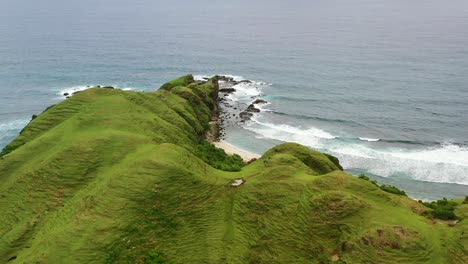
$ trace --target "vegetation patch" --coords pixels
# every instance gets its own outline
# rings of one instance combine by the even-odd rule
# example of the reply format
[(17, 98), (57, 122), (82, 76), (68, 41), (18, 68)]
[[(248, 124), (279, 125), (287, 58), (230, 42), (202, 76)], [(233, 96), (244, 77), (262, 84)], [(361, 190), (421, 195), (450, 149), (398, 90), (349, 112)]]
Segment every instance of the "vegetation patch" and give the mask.
[(338, 192), (331, 192), (326, 192), (325, 194), (315, 197), (311, 200), (312, 210), (322, 221), (339, 221), (360, 211), (360, 209), (364, 208), (369, 205), (355, 197), (351, 196)]
[(358, 178), (363, 180), (368, 181), (374, 185), (378, 187), (382, 190), (386, 192), (404, 196), (408, 196), (407, 195), (404, 191), (399, 189), (395, 186), (391, 185), (386, 185), (384, 184), (379, 186), (376, 180), (372, 180), (367, 176), (364, 174), (360, 174), (358, 177)]
[(455, 214), (455, 209), (458, 204), (457, 202), (448, 200), (445, 198), (439, 200), (430, 202), (423, 202), (424, 205), (432, 209), (433, 210), (429, 210), (425, 211), (425, 215), (438, 219), (445, 220), (457, 220), (458, 218)]
[(392, 185), (386, 185), (384, 184), (379, 187), (379, 188), (384, 191), (386, 192), (395, 194), (400, 195), (407, 196), (405, 192)]
[(376, 180), (372, 180), (367, 176), (365, 174), (361, 174), (357, 177), (360, 179), (368, 181), (378, 187), (379, 186)]
[(160, 89), (165, 90), (169, 90), (174, 87), (181, 86), (186, 86), (192, 83), (194, 83), (194, 80), (193, 75), (189, 74), (190, 75), (186, 75), (174, 80), (168, 82), (164, 84), (160, 87)]
[(154, 251), (149, 251), (145, 257), (145, 264), (170, 264), (161, 253)]
[[(428, 220), (418, 212), (426, 210), (438, 217), (438, 211), (454, 212), (461, 217), (467, 217), (468, 207), (462, 199), (456, 200), (457, 207), (450, 201), (430, 203), (429, 208), (403, 195), (393, 195), (386, 192), (400, 193), (389, 187), (379, 188), (364, 175), (360, 180), (343, 172), (337, 158), (294, 143), (285, 143), (270, 149), (260, 158), (245, 165), (239, 156), (231, 156), (204, 140), (209, 123), (217, 112), (218, 78), (196, 83), (189, 75), (170, 82), (157, 92), (141, 92), (94, 88), (83, 91), (56, 105), (33, 119), (6, 149), (0, 163), (0, 263), (231, 263), (235, 264), (254, 263), (394, 263), (467, 263), (465, 231), (468, 223), (460, 221), (450, 227)], [(242, 183), (238, 189), (229, 183)]]
[(204, 139), (200, 144), (198, 144), (195, 150), (195, 155), (213, 167), (221, 170), (228, 171), (240, 171), (245, 164), (240, 156), (236, 154), (232, 155), (228, 155), (223, 149), (218, 148)]
[(279, 154), (288, 154), (298, 159), (311, 169), (317, 174), (323, 174), (334, 171), (342, 169), (337, 159), (330, 155), (326, 155), (317, 151), (312, 150), (304, 146), (294, 143), (284, 143), (273, 148), (266, 152), (263, 156), (266, 159), (274, 155)]

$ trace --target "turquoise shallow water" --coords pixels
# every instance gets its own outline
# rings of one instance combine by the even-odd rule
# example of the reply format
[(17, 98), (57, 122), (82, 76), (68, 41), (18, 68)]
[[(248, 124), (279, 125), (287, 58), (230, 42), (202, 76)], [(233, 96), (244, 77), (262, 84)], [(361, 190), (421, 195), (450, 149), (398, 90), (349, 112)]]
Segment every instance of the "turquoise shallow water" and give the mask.
[(189, 73), (208, 75), (219, 73), (230, 74), (257, 81), (253, 86), (244, 88), (234, 99), (248, 105), (251, 93), (264, 98), (270, 102), (254, 120), (241, 126), (228, 128), (226, 140), (249, 150), (260, 152), (282, 141), (293, 141), (336, 155), (350, 172), (366, 172), (383, 181), (389, 181), (405, 189), (417, 198), (453, 197), (468, 194), (468, 33), (468, 2), (461, 0), (446, 2), (435, 0), (392, 0), (246, 1), (225, 2), (201, 0), (194, 3), (183, 1), (118, 0), (48, 1), (6, 0), (0, 2), (0, 126), (0, 147), (12, 140), (33, 115), (64, 99), (61, 94), (91, 85), (111, 85), (145, 91), (154, 90), (167, 80)]

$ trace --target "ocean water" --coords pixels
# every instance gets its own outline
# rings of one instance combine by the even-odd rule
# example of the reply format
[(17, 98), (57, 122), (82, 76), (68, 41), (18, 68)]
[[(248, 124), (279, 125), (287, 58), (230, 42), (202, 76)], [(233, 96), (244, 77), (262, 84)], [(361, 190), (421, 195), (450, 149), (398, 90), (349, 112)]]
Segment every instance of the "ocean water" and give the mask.
[(240, 85), (230, 99), (248, 106), (256, 96), (269, 101), (251, 121), (226, 128), (226, 141), (245, 149), (260, 153), (280, 142), (293, 141), (336, 155), (349, 173), (366, 173), (380, 182), (398, 185), (415, 198), (430, 199), (468, 195), (468, 2), (464, 0), (443, 1), (437, 0), (405, 0), (229, 1), (203, 0), (199, 1), (103, 0), (59, 1), (1, 0), (0, 5), (0, 120), (0, 148), (12, 140), (29, 121), (31, 116), (64, 99), (63, 92), (86, 89), (89, 85), (110, 85), (125, 89), (152, 91), (166, 81), (188, 73), (202, 76), (228, 74), (255, 81), (252, 85)]

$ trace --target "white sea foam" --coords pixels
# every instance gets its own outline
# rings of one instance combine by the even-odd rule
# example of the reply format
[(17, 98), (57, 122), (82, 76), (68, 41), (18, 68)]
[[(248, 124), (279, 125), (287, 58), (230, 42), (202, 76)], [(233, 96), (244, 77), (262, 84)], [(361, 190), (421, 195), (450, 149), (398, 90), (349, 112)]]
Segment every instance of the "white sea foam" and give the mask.
[(233, 78), (234, 81), (239, 81), (244, 80), (246, 79), (242, 76), (237, 75), (225, 74), (216, 74), (220, 76), (225, 76), (231, 78)]
[[(62, 99), (67, 96), (71, 96), (74, 94), (72, 93), (83, 91), (92, 88), (97, 87), (97, 85), (81, 85), (77, 86), (67, 87), (59, 90), (57, 94), (61, 96), (60, 97), (56, 99)], [(125, 87), (113, 86), (115, 85), (111, 86), (114, 87), (116, 89), (120, 89), (126, 91), (130, 90), (134, 90), (134, 88), (130, 87)], [(67, 94), (69, 95), (64, 95)]]
[(359, 140), (363, 141), (374, 142), (380, 141), (380, 139), (376, 138), (369, 138), (363, 137), (359, 137)]
[(286, 142), (293, 142), (309, 146), (319, 147), (323, 145), (322, 141), (336, 138), (335, 136), (325, 131), (313, 127), (309, 127), (304, 129), (284, 124), (274, 124), (260, 121), (256, 115), (251, 118), (252, 122), (248, 122), (245, 127), (247, 129), (256, 133), (262, 137), (274, 139)]
[[(267, 86), (271, 86), (273, 84), (260, 81), (256, 81), (250, 80), (250, 83), (246, 82), (239, 83), (233, 86), (236, 91), (227, 95), (227, 99), (232, 101), (241, 103), (248, 104), (252, 103), (256, 98), (262, 94), (262, 88)], [(246, 79), (242, 76), (229, 74), (215, 74), (213, 75), (194, 75), (194, 80), (199, 80), (201, 81), (216, 75), (229, 77), (234, 79), (234, 81), (238, 82)]]
[(63, 96), (64, 96), (64, 94), (72, 95), (73, 93), (86, 90), (87, 89), (94, 87), (93, 85), (88, 85), (90, 86), (84, 85), (80, 85), (82, 86), (75, 86), (64, 88), (60, 90), (59, 89), (58, 95)]
[[(363, 169), (371, 173), (385, 177), (400, 175), (406, 175), (416, 180), (436, 182), (444, 182), (468, 185), (468, 148), (449, 144), (438, 146), (416, 149), (389, 148), (385, 149), (371, 148), (363, 143), (349, 142), (321, 129), (313, 127), (301, 127), (284, 124), (274, 124), (262, 119), (262, 113), (254, 114), (250, 122), (246, 122), (244, 128), (256, 133), (261, 138), (267, 138), (287, 142), (295, 142), (316, 149), (329, 152), (337, 156), (344, 168), (350, 169), (352, 168)], [(227, 99), (247, 104), (251, 103), (262, 94), (262, 89), (270, 83), (252, 81), (252, 83), (240, 83), (234, 86), (236, 92), (230, 94)], [(379, 142), (380, 138), (359, 137), (359, 141), (370, 142)], [(258, 104), (255, 106), (265, 112), (270, 110), (264, 108), (267, 104)], [(243, 76), (223, 75), (231, 77), (238, 81), (243, 80)], [(197, 80), (207, 76), (197, 76)]]
[[(375, 150), (357, 145), (343, 147), (336, 146), (329, 149), (339, 157), (342, 164), (345, 168), (358, 168), (367, 170), (371, 173), (385, 177), (388, 177), (402, 174), (407, 175), (416, 180), (436, 182), (444, 182), (468, 185), (468, 150), (461, 150), (453, 151), (454, 146), (443, 146), (431, 149), (409, 150), (398, 149), (386, 150)], [(347, 153), (342, 150), (351, 148), (357, 153)], [(367, 154), (367, 158), (362, 156)]]
[(29, 121), (30, 120), (22, 119), (18, 119), (20, 120), (15, 120), (3, 123), (0, 123), (0, 132), (3, 133), (3, 132), (15, 130), (23, 128)]
[(363, 144), (346, 142), (331, 134), (320, 129), (311, 127), (303, 128), (282, 124), (273, 124), (268, 122), (260, 121), (262, 116), (254, 116), (251, 123), (249, 122), (243, 127), (256, 133), (261, 137), (273, 139), (286, 142), (294, 142), (324, 151), (330, 152), (338, 157), (344, 168), (349, 169), (354, 168), (363, 169), (371, 173), (386, 177), (404, 174), (416, 180), (436, 182), (444, 182), (468, 185), (468, 148), (449, 144), (429, 148), (411, 149), (394, 148), (392, 149), (381, 149), (371, 148)]
[(216, 75), (221, 76), (225, 76), (231, 78), (233, 78), (234, 81), (238, 81), (245, 80), (242, 76), (237, 75), (225, 74), (214, 74), (212, 75), (193, 75), (194, 80), (199, 81), (204, 81), (206, 77), (207, 78), (210, 78)]
[(264, 111), (271, 112), (271, 110), (264, 108), (267, 106), (271, 104), (271, 102), (265, 102), (267, 103), (255, 104), (255, 106), (256, 108), (262, 111)]
[(116, 89), (120, 89), (124, 91), (136, 90), (134, 88), (128, 87), (123, 88), (115, 87)]
[(21, 129), (27, 125), (30, 120), (24, 119), (18, 119), (20, 120), (15, 120), (6, 122), (4, 123), (0, 123), (0, 149), (1, 151), (1, 146), (5, 145), (15, 137)]
[(261, 86), (257, 85), (256, 81), (251, 83), (240, 83), (236, 85), (232, 86), (236, 91), (228, 95), (227, 98), (233, 101), (248, 104), (252, 102), (256, 98), (262, 94)]
[(195, 81), (205, 81), (205, 78), (209, 78), (212, 76), (202, 75), (193, 75)]
[(468, 148), (456, 145), (450, 144), (444, 144), (441, 146), (439, 146), (416, 151), (408, 151), (392, 153), (393, 156), (398, 158), (409, 159), (416, 161), (422, 161), (436, 163), (441, 163), (457, 165), (462, 166), (468, 166)]

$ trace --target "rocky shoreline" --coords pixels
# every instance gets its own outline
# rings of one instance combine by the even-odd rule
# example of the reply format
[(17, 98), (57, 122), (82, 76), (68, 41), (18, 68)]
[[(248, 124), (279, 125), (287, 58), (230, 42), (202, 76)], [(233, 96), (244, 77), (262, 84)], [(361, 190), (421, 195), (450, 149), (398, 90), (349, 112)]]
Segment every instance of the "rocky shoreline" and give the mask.
[(230, 99), (228, 95), (236, 94), (237, 91), (236, 86), (240, 84), (251, 86), (254, 81), (248, 80), (235, 81), (233, 77), (218, 75), (213, 77), (217, 79), (219, 88), (218, 99), (218, 116), (214, 119), (212, 119), (212, 125), (209, 133), (209, 137), (212, 142), (224, 140), (225, 130), (230, 127), (237, 126), (250, 120), (255, 113), (261, 112), (261, 109), (257, 106), (268, 104), (268, 101), (258, 98), (258, 96), (251, 96), (252, 102), (248, 104), (243, 103)]
[[(244, 150), (222, 141), (224, 140), (226, 128), (234, 126), (240, 126), (240, 124), (250, 120), (254, 113), (259, 113), (261, 110), (255, 105), (267, 104), (267, 101), (256, 97), (252, 97), (252, 103), (248, 105), (229, 99), (230, 94), (236, 93), (235, 85), (242, 84), (251, 85), (253, 82), (249, 80), (235, 81), (234, 78), (226, 76), (214, 76), (218, 83), (218, 94), (217, 107), (209, 123), (210, 126), (206, 134), (206, 139), (217, 147), (222, 149), (229, 154), (238, 154), (246, 163), (261, 157), (261, 155)], [(208, 77), (203, 80), (198, 81), (198, 83), (202, 84), (208, 80)]]

